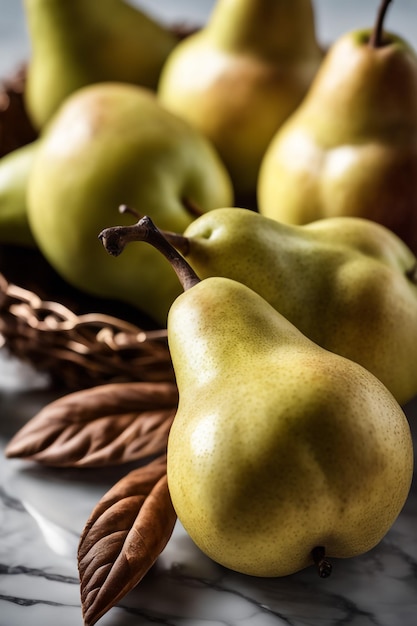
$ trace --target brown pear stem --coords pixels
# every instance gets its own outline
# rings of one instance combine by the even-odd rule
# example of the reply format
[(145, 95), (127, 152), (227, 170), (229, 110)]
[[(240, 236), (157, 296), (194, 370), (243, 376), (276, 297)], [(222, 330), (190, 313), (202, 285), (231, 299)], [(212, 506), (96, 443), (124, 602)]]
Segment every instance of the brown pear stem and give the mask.
[(119, 206), (119, 212), (122, 214), (129, 214), (136, 218), (138, 220), (143, 216), (135, 209), (125, 204), (123, 204)]
[[(159, 229), (160, 231), (165, 237), (182, 255), (187, 256), (190, 250), (190, 242), (188, 238), (181, 234), (176, 232), (168, 231)], [(119, 212), (122, 214), (130, 214), (134, 216), (138, 221), (142, 216), (137, 210), (127, 205), (124, 204), (119, 206)]]
[(204, 214), (204, 212), (199, 205), (190, 198), (188, 197), (183, 197), (182, 200), (183, 205), (190, 215), (194, 217), (194, 218), (199, 217)]
[(332, 571), (332, 566), (330, 562), (325, 558), (325, 548), (322, 546), (316, 546), (312, 551), (312, 555), (314, 563), (316, 566), (318, 573), (321, 578), (325, 578), (329, 577)]
[(145, 242), (151, 245), (162, 253), (170, 263), (177, 275), (184, 290), (189, 289), (199, 282), (200, 279), (182, 255), (176, 250), (148, 216), (144, 216), (135, 224), (127, 226), (117, 226), (104, 229), (98, 236), (107, 252), (114, 256), (119, 256), (129, 243), (140, 241)]
[[(191, 198), (185, 197), (182, 199), (182, 203), (187, 212), (194, 218), (202, 216), (204, 212)], [(138, 219), (143, 216), (136, 210), (125, 204), (119, 205), (119, 212), (123, 214), (126, 213), (130, 213)]]
[(190, 242), (189, 238), (179, 233), (173, 232), (172, 231), (160, 230), (166, 239), (170, 242), (172, 246), (184, 256), (188, 255), (190, 251)]
[(378, 11), (377, 18), (374, 28), (369, 41), (369, 44), (371, 47), (378, 48), (383, 46), (383, 38), (382, 34), (384, 21), (388, 7), (392, 0), (382, 0)]

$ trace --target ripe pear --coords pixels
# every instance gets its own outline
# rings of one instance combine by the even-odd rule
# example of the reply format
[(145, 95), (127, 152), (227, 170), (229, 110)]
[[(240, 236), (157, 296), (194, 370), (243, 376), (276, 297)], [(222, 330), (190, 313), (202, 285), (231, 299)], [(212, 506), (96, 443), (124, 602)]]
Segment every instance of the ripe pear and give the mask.
[(262, 214), (282, 222), (294, 224), (304, 224), (317, 219), (335, 216), (351, 216), (368, 218), (383, 224), (403, 239), (413, 252), (417, 253), (417, 57), (414, 49), (399, 36), (386, 32), (375, 38), (372, 29), (351, 31), (338, 39), (330, 49), (303, 102), (274, 136), (263, 159), (258, 179), (258, 207)]
[[(417, 259), (403, 241), (380, 224), (363, 218), (337, 217), (324, 219), (302, 226), (284, 224), (246, 209), (232, 207), (215, 209), (197, 218), (185, 230), (182, 236), (174, 233), (164, 233), (201, 278), (224, 276), (243, 283), (258, 293), (308, 337), (320, 346), (361, 364), (385, 384), (401, 405), (417, 395)], [(118, 233), (125, 242), (136, 238), (136, 227), (132, 224)]]
[(180, 43), (169, 55), (161, 73), (158, 89), (159, 98), (163, 104), (195, 124), (216, 146), (232, 177), (236, 194), (246, 197), (255, 192), (259, 165), (269, 142), (276, 131), (302, 100), (322, 60), (322, 51), (316, 39), (313, 8), (310, 0), (217, 0), (206, 26)]
[[(79, 289), (95, 296), (123, 301), (140, 309), (159, 324), (166, 325), (166, 314), (179, 289), (175, 274), (155, 250), (142, 248), (130, 249), (126, 256), (115, 263), (105, 254), (96, 236), (102, 229), (120, 220), (116, 207), (125, 204), (144, 208), (165, 228), (182, 232), (196, 216), (194, 205), (202, 212), (221, 206), (233, 198), (231, 181), (224, 166), (210, 142), (186, 122), (162, 108), (152, 91), (138, 86), (109, 82), (87, 86), (72, 94), (62, 106), (42, 134), (40, 147), (33, 165), (28, 185), (28, 219), (37, 245), (50, 264), (65, 281)], [(126, 215), (121, 218), (124, 224), (132, 218)]]
[(0, 242), (28, 247), (35, 247), (35, 241), (29, 225), (27, 210), (26, 192), (31, 169), (38, 149), (39, 139), (18, 148), (0, 158)]
[(124, 0), (72, 0), (68, 2), (61, 0), (24, 0), (24, 7), (31, 47), (31, 56), (28, 63), (25, 96), (26, 108), (36, 128), (42, 128), (66, 97), (75, 90), (88, 84), (105, 81), (118, 81), (138, 84), (152, 88), (156, 87), (162, 65), (178, 41), (175, 35), (149, 15)]
[[(160, 247), (178, 273), (185, 290), (174, 302), (168, 315), (168, 341), (179, 392), (179, 405), (168, 439), (167, 475), (171, 498), (179, 519), (200, 550), (219, 563), (238, 572), (258, 576), (285, 576), (317, 562), (321, 576), (329, 575), (330, 564), (325, 557), (347, 558), (362, 554), (378, 544), (396, 520), (408, 496), (413, 473), (413, 446), (409, 426), (403, 411), (385, 386), (362, 366), (322, 348), (311, 341), (258, 294), (242, 283), (223, 277), (211, 277), (201, 280), (179, 254), (176, 258), (166, 239), (157, 242), (150, 222), (145, 217), (137, 224), (142, 227), (142, 239)], [(108, 233), (102, 233), (103, 244), (115, 254), (124, 248)]]

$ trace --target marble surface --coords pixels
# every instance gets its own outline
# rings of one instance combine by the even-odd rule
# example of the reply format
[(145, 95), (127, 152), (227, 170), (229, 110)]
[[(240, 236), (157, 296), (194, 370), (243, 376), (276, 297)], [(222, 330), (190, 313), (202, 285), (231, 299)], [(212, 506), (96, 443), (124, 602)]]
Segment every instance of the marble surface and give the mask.
[[(99, 621), (104, 626), (150, 626), (156, 624), (176, 626), (414, 626), (417, 622), (417, 488), (415, 479), (407, 503), (394, 525), (380, 544), (362, 557), (346, 560), (333, 560), (333, 572), (329, 579), (320, 579), (313, 568), (282, 579), (260, 579), (237, 574), (218, 566), (200, 553), (178, 523), (170, 541), (155, 565), (142, 582)], [(26, 623), (37, 626), (82, 626), (76, 554), (80, 533), (92, 509), (102, 495), (121, 477), (123, 470), (111, 468), (100, 470), (49, 469), (19, 460), (7, 460), (0, 452), (0, 626), (20, 626)], [(38, 376), (0, 352), (0, 443), (1, 453), (11, 436), (54, 396), (45, 388)], [(405, 407), (417, 445), (417, 398)], [(14, 389), (10, 387), (10, 379), (15, 380)], [(23, 384), (17, 385), (16, 375)]]
[[(407, 503), (393, 527), (377, 547), (359, 558), (335, 562), (332, 577), (321, 580), (312, 568), (283, 579), (257, 579), (230, 572), (210, 561), (194, 546), (179, 524), (165, 550), (145, 579), (99, 622), (103, 626), (261, 626), (415, 626), (417, 622), (417, 489), (415, 479)], [(26, 623), (32, 626), (82, 626), (76, 554), (79, 535), (89, 514), (98, 500), (120, 476), (120, 470), (52, 470), (16, 460), (5, 460), (3, 450), (11, 436), (54, 396), (45, 387), (45, 379), (12, 358), (2, 348), (0, 358), (0, 626), (21, 626)], [(21, 0), (0, 0), (0, 75), (4, 76), (28, 57), (29, 48)], [(320, 38), (327, 43), (346, 30), (368, 24), (379, 2), (316, 0), (317, 22)], [(205, 21), (213, 1), (138, 0), (135, 4), (142, 5), (168, 21), (185, 20), (198, 23)], [(394, 1), (387, 24), (417, 45), (417, 18), (414, 0)], [(417, 398), (405, 410), (417, 444)]]

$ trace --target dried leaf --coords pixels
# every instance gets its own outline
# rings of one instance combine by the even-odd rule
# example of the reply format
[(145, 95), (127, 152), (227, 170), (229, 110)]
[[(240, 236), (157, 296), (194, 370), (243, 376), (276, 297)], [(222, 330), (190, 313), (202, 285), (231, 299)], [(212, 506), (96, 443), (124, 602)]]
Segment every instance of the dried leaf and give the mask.
[(81, 535), (78, 553), (78, 565), (80, 576), (81, 599), (85, 626), (91, 626), (132, 589), (136, 586), (154, 563), (167, 544), (174, 528), (176, 517), (169, 494), (166, 475), (166, 455), (151, 463), (129, 473), (111, 488), (95, 507)]
[(175, 414), (178, 400), (177, 387), (172, 383), (157, 383), (139, 382), (137, 383), (113, 383), (71, 393), (62, 397), (47, 405), (20, 430), (8, 444), (5, 453), (7, 457), (16, 457), (28, 459), (50, 466), (63, 467), (94, 467), (106, 465), (115, 465), (144, 459), (150, 456), (165, 453), (169, 430)]

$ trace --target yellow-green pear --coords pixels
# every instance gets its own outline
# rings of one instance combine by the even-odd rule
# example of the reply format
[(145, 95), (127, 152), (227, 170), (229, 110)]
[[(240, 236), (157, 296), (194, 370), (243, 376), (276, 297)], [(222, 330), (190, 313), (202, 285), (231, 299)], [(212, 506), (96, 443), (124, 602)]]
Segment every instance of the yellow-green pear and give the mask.
[(217, 0), (206, 26), (180, 43), (169, 55), (163, 67), (158, 88), (159, 97), (164, 104), (193, 123), (214, 143), (230, 172), (237, 194), (248, 196), (255, 192), (259, 165), (269, 142), (276, 131), (302, 100), (322, 59), (322, 51), (316, 40), (313, 8), (311, 0)]
[[(210, 557), (222, 565), (242, 573), (258, 576), (285, 576), (316, 563), (322, 576), (329, 575), (331, 565), (327, 559), (356, 557), (376, 546), (392, 526), (407, 499), (413, 474), (413, 446), (407, 419), (392, 395), (380, 381), (360, 365), (323, 349), (311, 341), (258, 294), (242, 283), (223, 277), (210, 277), (201, 281), (182, 257), (167, 249), (164, 238), (157, 243), (149, 220), (142, 218), (143, 239), (157, 246), (171, 260), (184, 286), (184, 292), (174, 302), (168, 315), (168, 340), (179, 393), (179, 405), (168, 439), (167, 473), (170, 496), (179, 519), (195, 543)], [(103, 233), (103, 245), (109, 242), (109, 233)]]
[(262, 214), (282, 222), (294, 224), (304, 224), (320, 218), (336, 216), (358, 216), (374, 220), (388, 227), (404, 240), (413, 251), (417, 253), (417, 57), (414, 49), (398, 35), (385, 32), (374, 38), (372, 28), (347, 33), (337, 40), (330, 49), (304, 101), (274, 136), (263, 159), (258, 180), (258, 207)]
[(18, 148), (0, 158), (0, 242), (4, 243), (34, 247), (35, 243), (29, 224), (28, 218), (26, 194), (30, 173), (39, 144), (39, 139)]
[[(258, 293), (308, 337), (320, 346), (357, 362), (377, 376), (388, 388), (400, 404), (404, 404), (417, 394), (417, 259), (405, 243), (389, 230), (375, 222), (361, 218), (345, 217), (327, 218), (302, 226), (284, 224), (246, 209), (232, 207), (215, 209), (195, 219), (182, 234), (164, 233), (201, 278), (224, 276), (243, 283)], [(119, 238), (126, 242), (136, 238), (136, 226), (132, 225), (118, 231)]]
[(31, 47), (31, 55), (28, 62), (25, 95), (26, 107), (32, 121), (38, 129), (43, 127), (67, 96), (77, 89), (91, 83), (106, 81), (121, 81), (156, 88), (163, 63), (178, 41), (177, 37), (164, 25), (142, 10), (123, 0), (24, 0), (24, 7)]
[(127, 255), (115, 262), (106, 255), (96, 236), (102, 229), (119, 221), (126, 224), (133, 219), (127, 215), (120, 218), (116, 209), (123, 204), (146, 209), (162, 227), (182, 232), (196, 216), (195, 207), (202, 212), (224, 205), (233, 198), (231, 181), (224, 166), (210, 142), (188, 123), (163, 108), (152, 91), (138, 86), (109, 82), (87, 86), (79, 90), (67, 99), (44, 131), (28, 183), (28, 213), (30, 226), (39, 248), (52, 267), (69, 283), (81, 290), (96, 296), (124, 301), (139, 308), (160, 324), (166, 325), (166, 314), (179, 289), (175, 275), (156, 251), (144, 247), (129, 250)]

